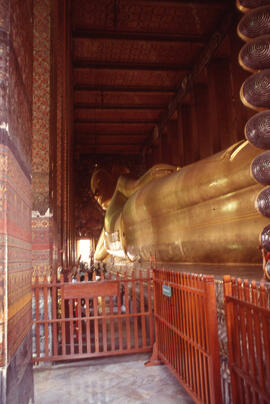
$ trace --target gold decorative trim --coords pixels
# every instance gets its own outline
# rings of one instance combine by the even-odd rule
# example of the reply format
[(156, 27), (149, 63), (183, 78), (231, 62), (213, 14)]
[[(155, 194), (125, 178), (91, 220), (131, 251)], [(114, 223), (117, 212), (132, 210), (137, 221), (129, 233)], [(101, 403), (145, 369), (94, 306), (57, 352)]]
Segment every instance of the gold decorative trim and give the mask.
[(260, 69), (253, 69), (244, 64), (244, 63), (241, 58), (241, 53), (239, 53), (238, 58), (238, 62), (241, 67), (245, 70), (251, 73), (256, 73), (262, 70)]
[(236, 5), (237, 9), (243, 13), (249, 12), (251, 9), (243, 6), (240, 4), (239, 0), (236, 0)]

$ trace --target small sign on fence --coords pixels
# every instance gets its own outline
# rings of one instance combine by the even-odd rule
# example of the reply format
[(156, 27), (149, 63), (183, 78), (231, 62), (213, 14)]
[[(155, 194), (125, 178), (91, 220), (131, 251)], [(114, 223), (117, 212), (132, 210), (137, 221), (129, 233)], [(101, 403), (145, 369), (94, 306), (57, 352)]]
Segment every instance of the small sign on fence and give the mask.
[(172, 291), (171, 286), (165, 285), (163, 283), (162, 288), (162, 294), (168, 297), (171, 297), (172, 295)]

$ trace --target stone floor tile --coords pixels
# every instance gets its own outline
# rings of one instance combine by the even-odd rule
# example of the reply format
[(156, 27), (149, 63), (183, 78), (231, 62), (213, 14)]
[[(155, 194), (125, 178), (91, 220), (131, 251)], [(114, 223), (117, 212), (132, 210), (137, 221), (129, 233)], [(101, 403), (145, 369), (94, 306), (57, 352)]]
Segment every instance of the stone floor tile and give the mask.
[(173, 377), (165, 366), (144, 367), (144, 363), (148, 359), (149, 355), (142, 354), (120, 357), (106, 358), (47, 366), (37, 367), (34, 370), (35, 396), (35, 404), (138, 404), (136, 403), (144, 404), (148, 403), (155, 404), (192, 404), (193, 400), (188, 395), (175, 378)]

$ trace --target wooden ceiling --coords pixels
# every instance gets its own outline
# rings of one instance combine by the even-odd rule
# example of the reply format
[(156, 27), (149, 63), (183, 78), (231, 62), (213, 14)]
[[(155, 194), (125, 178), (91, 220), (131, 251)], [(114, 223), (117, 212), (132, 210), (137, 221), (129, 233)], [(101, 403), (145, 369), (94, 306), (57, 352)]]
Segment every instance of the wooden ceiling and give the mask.
[(233, 7), (228, 0), (197, 1), (192, 0), (72, 0), (72, 48), (74, 107), (74, 127), (76, 151), (83, 154), (121, 154), (126, 156), (140, 153), (143, 147), (151, 137), (155, 125), (159, 125), (173, 102), (180, 84), (183, 79), (192, 69), (229, 8)]

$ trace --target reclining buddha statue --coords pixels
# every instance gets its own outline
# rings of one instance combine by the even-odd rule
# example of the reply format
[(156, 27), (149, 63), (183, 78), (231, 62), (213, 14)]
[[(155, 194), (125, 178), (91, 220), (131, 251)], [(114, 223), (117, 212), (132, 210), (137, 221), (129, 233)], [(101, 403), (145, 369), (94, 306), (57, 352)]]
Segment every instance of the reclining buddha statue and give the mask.
[[(108, 196), (109, 184), (105, 184), (108, 177), (103, 170), (95, 171), (92, 177), (91, 187), (99, 202), (106, 210), (103, 230), (95, 254), (95, 260), (104, 260), (108, 254), (133, 261), (138, 259), (148, 262), (153, 255), (160, 262), (211, 263), (257, 263), (261, 258), (258, 249), (259, 240), (262, 236), (268, 240), (270, 208), (270, 191), (257, 181), (270, 181), (270, 171), (268, 166), (264, 164), (262, 150), (254, 146), (247, 140), (238, 143), (226, 150), (182, 168), (160, 164), (153, 167), (137, 180), (125, 175), (119, 176), (112, 198)], [(258, 170), (258, 166), (265, 167), (264, 171)]]

